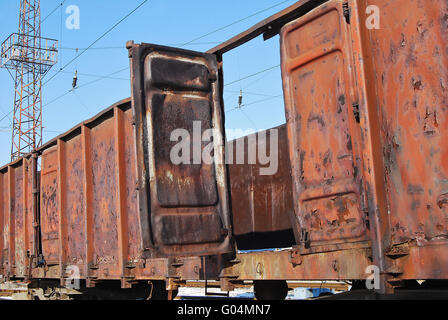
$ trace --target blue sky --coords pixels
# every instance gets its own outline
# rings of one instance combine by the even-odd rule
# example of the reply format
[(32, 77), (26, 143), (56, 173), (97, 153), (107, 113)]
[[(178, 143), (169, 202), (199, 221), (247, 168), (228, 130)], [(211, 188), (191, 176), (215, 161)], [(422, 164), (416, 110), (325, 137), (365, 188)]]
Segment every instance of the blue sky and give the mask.
[[(150, 0), (137, 11), (55, 77), (43, 87), (43, 110), (44, 142), (71, 128), (82, 121), (91, 117), (119, 100), (130, 96), (129, 68), (113, 75), (113, 79), (104, 79), (76, 90), (51, 103), (56, 98), (70, 90), (74, 71), (78, 71), (78, 85), (81, 86), (100, 77), (128, 67), (129, 63), (125, 46), (127, 40), (175, 46), (181, 45), (217, 29), (271, 7), (275, 7), (185, 46), (189, 50), (205, 51), (241, 32), (267, 17), (293, 4), (296, 0), (285, 1), (255, 0), (240, 1), (236, 0), (218, 1), (196, 0), (192, 1), (172, 0)], [(42, 23), (42, 36), (60, 40), (59, 62), (46, 76), (47, 80), (60, 68), (76, 56), (75, 48), (84, 49), (139, 4), (141, 0), (120, 1), (116, 0), (68, 0)], [(237, 107), (239, 90), (243, 89), (243, 109), (226, 112), (226, 129), (258, 130), (270, 128), (285, 122), (281, 80), (280, 68), (276, 67), (269, 71), (226, 86), (224, 92), (226, 111)], [(224, 55), (224, 84), (230, 83), (279, 64), (280, 60), (278, 35), (265, 42), (261, 36)], [(0, 42), (18, 30), (19, 0), (0, 0)], [(13, 109), (13, 82), (6, 69), (0, 69), (0, 119)], [(11, 136), (10, 116), (0, 121), (0, 166), (10, 161)], [(80, 30), (70, 30), (65, 27), (66, 14), (65, 10), (68, 5), (77, 5), (80, 10)], [(60, 4), (62, 0), (41, 0), (42, 19)]]

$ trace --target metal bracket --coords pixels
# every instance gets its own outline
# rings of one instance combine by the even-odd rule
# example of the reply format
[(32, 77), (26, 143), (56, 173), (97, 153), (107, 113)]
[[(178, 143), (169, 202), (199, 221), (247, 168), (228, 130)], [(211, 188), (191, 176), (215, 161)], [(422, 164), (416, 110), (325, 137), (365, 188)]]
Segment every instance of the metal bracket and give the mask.
[(406, 244), (402, 244), (404, 245), (397, 245), (390, 248), (385, 254), (388, 258), (392, 259), (396, 259), (410, 255), (409, 254), (409, 246)]
[(303, 260), (299, 249), (297, 246), (295, 246), (290, 250), (289, 254), (288, 259), (291, 264), (295, 267), (302, 264)]

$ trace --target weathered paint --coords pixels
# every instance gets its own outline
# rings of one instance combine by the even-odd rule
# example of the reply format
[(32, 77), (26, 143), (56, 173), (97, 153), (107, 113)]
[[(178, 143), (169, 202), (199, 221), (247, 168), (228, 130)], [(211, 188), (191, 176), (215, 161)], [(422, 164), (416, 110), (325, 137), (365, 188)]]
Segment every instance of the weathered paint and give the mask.
[[(138, 223), (135, 182), (136, 180), (133, 131), (133, 118), (129, 99), (111, 107), (96, 117), (81, 124), (65, 135), (58, 138), (42, 151), (41, 199), (42, 252), (47, 268), (58, 265), (57, 276), (63, 278), (67, 268), (76, 266), (80, 269), (80, 277), (95, 280), (99, 276), (105, 278), (122, 279), (126, 277), (126, 267), (138, 260), (138, 254), (141, 250)], [(130, 250), (134, 256), (127, 255)]]
[[(240, 235), (257, 232), (273, 232), (291, 229), (290, 219), (294, 211), (293, 206), (291, 169), (288, 151), (288, 143), (285, 124), (268, 130), (264, 134), (260, 132), (227, 142), (228, 150), (232, 150), (232, 154), (228, 157), (231, 191), (233, 223), (235, 235)], [(265, 168), (269, 166), (260, 163), (260, 159), (257, 155), (255, 161), (249, 161), (249, 149), (253, 155), (258, 152), (257, 147), (267, 145), (265, 154), (270, 155), (271, 159), (276, 158), (278, 162), (277, 172), (271, 175), (261, 175), (260, 168)], [(270, 130), (276, 130), (278, 135), (278, 146), (277, 150), (270, 146)], [(238, 159), (237, 149), (244, 145), (244, 153), (245, 159)]]

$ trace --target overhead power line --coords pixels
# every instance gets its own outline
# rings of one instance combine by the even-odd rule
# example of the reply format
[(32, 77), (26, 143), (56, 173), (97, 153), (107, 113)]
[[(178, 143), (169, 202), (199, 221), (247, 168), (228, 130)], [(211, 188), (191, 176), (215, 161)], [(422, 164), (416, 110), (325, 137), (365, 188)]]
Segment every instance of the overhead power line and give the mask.
[(61, 68), (60, 70), (44, 83), (44, 85), (46, 84), (59, 74), (59, 73), (72, 63), (98, 42), (113, 30), (125, 20), (141, 7), (147, 2), (150, 0), (143, 0), (139, 5), (121, 19), (106, 31), (99, 37), (72, 59), (62, 67)]
[[(116, 80), (130, 81), (130, 78), (116, 77), (110, 77), (106, 75), (102, 75), (89, 73), (82, 73), (78, 72), (77, 75), (81, 75), (82, 76), (99, 78), (104, 79), (105, 77), (109, 79)], [(72, 75), (76, 72), (74, 71), (61, 71), (61, 73), (68, 74), (72, 74)], [(56, 72), (58, 71), (53, 71)]]
[[(105, 79), (115, 79), (111, 77), (111, 76), (129, 69), (129, 67), (126, 67), (103, 76), (99, 76), (99, 78), (86, 83), (76, 88), (77, 89), (90, 85)], [(228, 86), (233, 84), (255, 76), (279, 67), (281, 65), (276, 65), (254, 73), (246, 76), (242, 78), (228, 83), (223, 86)], [(43, 107), (47, 106), (57, 101), (63, 97), (69, 94), (73, 90), (69, 90), (44, 105)], [(270, 96), (266, 99), (261, 100), (256, 102), (257, 103), (276, 98), (280, 97), (281, 95), (275, 96)], [(0, 119), (0, 123), (2, 121), (12, 113), (12, 111)], [(241, 106), (247, 106), (254, 103), (244, 104)], [(226, 111), (227, 113), (235, 109), (231, 109)]]
[[(269, 94), (265, 94), (253, 92), (250, 92), (243, 90), (243, 93), (246, 95), (251, 95), (267, 97), (278, 97), (275, 95)], [(224, 94), (229, 93), (240, 93), (240, 91), (232, 90), (225, 90)]]
[(274, 96), (259, 100), (250, 103), (244, 104), (242, 104), (241, 107), (235, 107), (231, 109), (225, 110), (226, 113), (228, 113), (235, 110), (241, 109), (241, 108), (256, 104), (258, 104), (267, 101), (282, 97), (283, 97), (283, 94), (278, 95)]
[[(75, 90), (77, 90), (83, 87), (85, 87), (105, 79), (107, 79), (111, 76), (129, 69), (129, 67), (125, 67), (127, 68), (124, 68), (106, 75), (77, 87), (76, 88)], [(72, 89), (71, 89), (66, 92), (55, 98), (49, 102), (42, 106), (45, 107), (59, 100), (65, 96), (69, 94), (74, 90)]]
[[(96, 47), (92, 47), (88, 50), (116, 50), (114, 49), (124, 50), (126, 46), (122, 45), (120, 46), (114, 46)], [(212, 45), (221, 43), (222, 42), (214, 41), (211, 41), (207, 42), (199, 42), (193, 43), (190, 45)], [(83, 50), (87, 48), (84, 48), (66, 47), (62, 47), (59, 49), (64, 50), (72, 50), (70, 51)], [(182, 43), (167, 43), (163, 45), (177, 47), (182, 45)]]
[(63, 6), (63, 4), (68, 0), (63, 0), (60, 4), (53, 9), (41, 22), (41, 24), (44, 23), (45, 19), (46, 21), (48, 17), (49, 18), (58, 8)]
[(265, 9), (259, 11), (252, 14), (248, 16), (233, 22), (227, 25), (214, 30), (187, 42), (181, 45), (180, 47), (183, 47), (197, 41), (210, 35), (223, 30), (234, 25), (244, 21), (255, 16), (265, 12), (276, 7), (281, 5), (287, 2), (289, 2), (292, 0), (287, 0), (278, 3)]
[(280, 64), (273, 66), (255, 73), (251, 74), (237, 80), (224, 84), (224, 86), (228, 86), (239, 82), (255, 76), (260, 74), (274, 69), (280, 67)]

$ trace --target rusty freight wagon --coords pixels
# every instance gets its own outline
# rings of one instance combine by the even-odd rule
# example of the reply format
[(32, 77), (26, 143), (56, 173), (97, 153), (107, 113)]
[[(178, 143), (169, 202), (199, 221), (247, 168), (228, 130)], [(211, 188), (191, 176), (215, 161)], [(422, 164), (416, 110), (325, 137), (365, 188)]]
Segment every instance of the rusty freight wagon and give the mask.
[[(26, 279), (39, 286), (57, 281), (62, 285), (76, 272), (86, 293), (148, 296), (148, 281), (152, 282), (154, 296), (172, 293), (187, 280), (219, 280), (222, 288), (228, 290), (245, 280), (254, 280), (257, 297), (285, 297), (285, 280), (353, 280), (353, 289), (361, 288), (372, 270), (378, 275), (377, 293), (390, 294), (410, 289), (444, 288), (448, 275), (448, 148), (443, 137), (448, 135), (448, 3), (444, 0), (423, 1), (419, 0), (302, 0), (205, 53), (148, 44), (128, 43), (131, 66), (132, 95), (46, 144), (28, 156), (0, 168), (0, 273), (7, 279)], [(279, 128), (279, 169), (273, 176), (259, 176), (260, 163), (226, 164), (223, 104), (224, 54), (260, 35), (268, 38), (279, 35), (286, 124)], [(173, 144), (170, 133), (179, 128), (192, 135), (196, 125), (215, 130), (211, 142), (214, 161), (174, 164), (170, 156)], [(191, 158), (211, 145), (202, 142), (192, 150)], [(238, 249), (279, 248), (283, 250), (242, 252)], [(427, 280), (421, 286), (415, 280)]]

